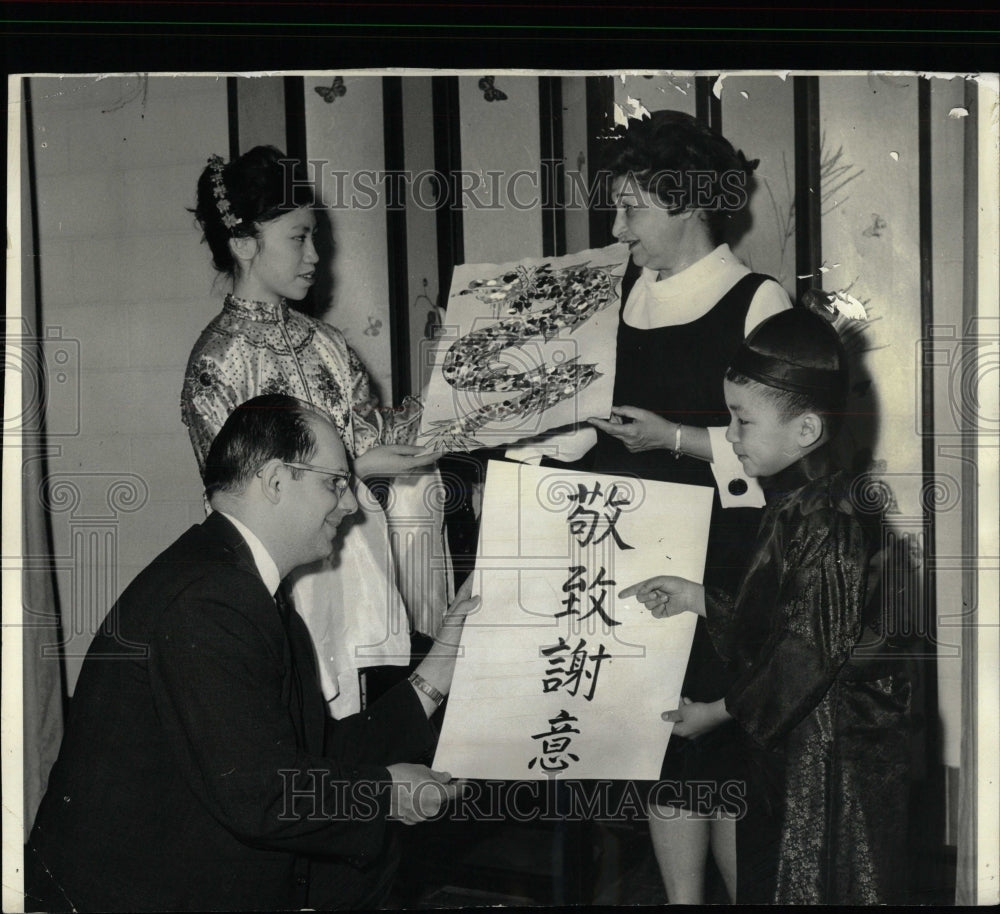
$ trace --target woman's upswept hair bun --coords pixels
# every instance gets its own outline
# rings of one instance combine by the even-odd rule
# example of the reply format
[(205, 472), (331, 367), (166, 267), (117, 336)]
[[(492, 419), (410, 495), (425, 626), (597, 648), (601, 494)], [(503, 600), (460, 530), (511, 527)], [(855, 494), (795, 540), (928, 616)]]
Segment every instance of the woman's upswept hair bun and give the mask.
[[(256, 146), (237, 159), (221, 166), (221, 172), (210, 163), (202, 172), (197, 185), (197, 204), (193, 211), (211, 251), (215, 269), (230, 276), (235, 274), (236, 264), (229, 246), (229, 239), (235, 237), (257, 237), (259, 226), (295, 209), (316, 204), (315, 192), (308, 181), (298, 160), (290, 159), (280, 150), (273, 146)], [(217, 189), (220, 185), (229, 210), (220, 209)], [(238, 222), (229, 226), (224, 219), (224, 213), (233, 215)]]

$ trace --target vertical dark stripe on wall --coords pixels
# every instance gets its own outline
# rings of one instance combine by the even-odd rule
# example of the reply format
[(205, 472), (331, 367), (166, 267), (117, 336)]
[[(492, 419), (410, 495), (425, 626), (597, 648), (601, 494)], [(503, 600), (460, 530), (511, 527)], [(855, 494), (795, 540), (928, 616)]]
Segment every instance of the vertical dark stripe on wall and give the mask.
[(240, 156), (239, 130), (238, 99), (238, 77), (227, 77), (227, 109), (229, 144), (229, 156), (230, 162)]
[(543, 256), (559, 256), (566, 253), (562, 90), (561, 77), (539, 77), (540, 149), (542, 208)]
[[(929, 79), (921, 77), (918, 82), (918, 153), (919, 243), (921, 318), (921, 346), (927, 347), (931, 329), (934, 322), (933, 295), (932, 151), (931, 144), (931, 85)], [(925, 485), (932, 482), (935, 470), (934, 413), (934, 368), (929, 352), (922, 360), (921, 395), (922, 461)], [(924, 526), (926, 535), (924, 569), (924, 596), (930, 621), (936, 618), (932, 601), (935, 593), (931, 573), (935, 566), (934, 549), (935, 515), (928, 498), (924, 498)]]
[(721, 99), (710, 88), (709, 97), (709, 126), (712, 131), (721, 135), (723, 131)]
[(613, 242), (612, 228), (614, 221), (614, 212), (606, 193), (599, 170), (602, 166), (608, 153), (608, 145), (616, 141), (611, 137), (614, 126), (613, 114), (614, 98), (614, 85), (612, 76), (586, 77), (587, 163), (589, 204), (589, 242), (592, 247), (603, 247)]
[(820, 175), (821, 139), (820, 134), (819, 77), (794, 77), (793, 92), (794, 100), (796, 277), (796, 292), (797, 299), (814, 284), (818, 285), (822, 253)]
[(454, 173), (461, 168), (461, 149), (459, 103), (459, 86), (457, 77), (432, 77), (432, 107), (434, 126), (434, 162), (437, 179), (438, 204), (437, 209), (438, 269), (439, 288), (438, 305), (446, 308), (450, 287), (452, 271), (456, 265), (464, 262), (463, 213), (453, 205), (457, 199)]
[(305, 162), (306, 156), (305, 86), (303, 77), (290, 76), (284, 78), (284, 93), (286, 128), (286, 147), (285, 151), (289, 157)]
[[(933, 493), (936, 487), (935, 474), (934, 374), (941, 370), (934, 365), (932, 330), (934, 322), (933, 293), (933, 252), (931, 102), (931, 84), (929, 79), (920, 77), (918, 81), (917, 107), (918, 121), (918, 240), (919, 248), (921, 376), (920, 381), (923, 484), (921, 490), (923, 539), (920, 569), (920, 617), (925, 620), (927, 656), (924, 661), (923, 708), (915, 708), (918, 714), (922, 711), (927, 722), (926, 758), (938, 762), (929, 766), (927, 775), (928, 793), (935, 798), (935, 802), (924, 802), (918, 814), (923, 835), (934, 835), (936, 841), (946, 841), (948, 829), (946, 809), (947, 777), (943, 763), (943, 736), (939, 718), (939, 694), (934, 647), (937, 643), (936, 593), (936, 520)], [(926, 851), (917, 850), (918, 858), (931, 859), (935, 845), (928, 844)], [(954, 878), (935, 874), (934, 884)]]
[[(387, 234), (387, 257), (392, 390), (394, 403), (399, 403), (411, 392), (410, 361), (409, 291), (405, 199), (394, 199), (393, 192), (404, 184), (391, 181), (385, 187), (393, 189), (387, 196), (386, 222)], [(405, 156), (402, 93), (402, 78), (398, 76), (382, 77), (383, 101), (383, 127), (386, 174), (402, 173), (405, 167)]]
[(716, 81), (716, 77), (695, 77), (695, 115), (698, 120), (708, 126), (714, 133), (722, 134), (722, 127), (721, 99), (714, 94), (713, 88)]
[(709, 115), (709, 99), (711, 95), (711, 79), (708, 77), (695, 77), (695, 118), (702, 123), (708, 125), (710, 120)]
[[(37, 191), (33, 109), (32, 102), (32, 80), (27, 78), (22, 81), (25, 108), (24, 135), (22, 139), (27, 152), (29, 200), (25, 201), (30, 208), (31, 218), (31, 250), (33, 254), (31, 267), (33, 272), (35, 301), (31, 305), (33, 309), (31, 323), (33, 331), (41, 339), (43, 325), (41, 260), (40, 253), (39, 209)], [(47, 388), (47, 383), (40, 383), (38, 392), (43, 401), (41, 414), (44, 419), (46, 405), (44, 399)], [(19, 193), (19, 187), (8, 187), (8, 193)], [(22, 303), (23, 309), (29, 303)], [(20, 232), (20, 225), (15, 228)], [(0, 395), (4, 389), (0, 387)]]
[[(922, 76), (918, 81), (918, 220), (920, 293), (921, 399), (922, 464), (923, 482), (921, 493), (923, 532), (921, 571), (921, 614), (927, 623), (927, 650), (931, 652), (937, 643), (936, 570), (936, 522), (934, 498), (930, 495), (935, 489), (935, 446), (934, 375), (939, 369), (934, 364), (931, 334), (934, 323), (933, 224), (931, 118), (931, 82)], [(929, 769), (928, 778), (932, 794), (941, 799), (921, 812), (924, 834), (939, 836), (938, 840), (947, 840), (948, 827), (944, 797), (947, 791), (946, 769), (939, 764)], [(933, 672), (936, 662), (924, 663), (927, 672), (923, 712), (928, 722), (927, 758), (940, 760), (943, 755), (941, 726), (938, 722), (938, 682)]]

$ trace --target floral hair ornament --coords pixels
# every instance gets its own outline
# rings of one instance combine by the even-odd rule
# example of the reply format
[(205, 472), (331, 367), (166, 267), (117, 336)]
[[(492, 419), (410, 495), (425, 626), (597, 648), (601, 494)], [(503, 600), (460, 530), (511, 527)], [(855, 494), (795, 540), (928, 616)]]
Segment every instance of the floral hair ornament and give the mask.
[(853, 296), (842, 290), (829, 292), (819, 289), (811, 288), (804, 292), (801, 299), (802, 305), (832, 323), (837, 321), (839, 315), (854, 321), (867, 321), (868, 317), (866, 309), (863, 303)]
[(220, 214), (223, 223), (231, 232), (243, 221), (231, 211), (231, 205), (227, 195), (222, 173), (224, 164), (222, 158), (216, 154), (209, 156), (208, 163), (211, 170), (211, 179), (213, 186), (213, 192), (216, 199), (216, 206)]

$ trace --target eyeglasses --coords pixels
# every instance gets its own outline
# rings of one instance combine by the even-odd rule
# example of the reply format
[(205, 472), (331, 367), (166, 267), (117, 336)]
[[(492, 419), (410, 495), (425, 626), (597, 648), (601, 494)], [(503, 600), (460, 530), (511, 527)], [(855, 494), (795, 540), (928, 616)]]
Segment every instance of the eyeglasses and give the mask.
[(328, 487), (338, 498), (343, 496), (349, 490), (352, 474), (304, 463), (282, 461), (286, 466), (294, 468), (323, 474), (328, 477)]

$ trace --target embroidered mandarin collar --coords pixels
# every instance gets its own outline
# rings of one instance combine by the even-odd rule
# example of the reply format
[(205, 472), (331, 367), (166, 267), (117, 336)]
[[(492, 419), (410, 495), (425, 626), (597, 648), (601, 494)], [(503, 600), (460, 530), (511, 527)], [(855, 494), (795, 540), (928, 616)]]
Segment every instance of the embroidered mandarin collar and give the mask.
[(282, 298), (277, 303), (252, 300), (238, 297), (229, 292), (224, 301), (224, 309), (239, 312), (241, 316), (253, 321), (277, 323), (287, 320), (289, 310), (286, 299)]

